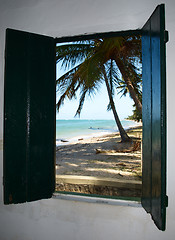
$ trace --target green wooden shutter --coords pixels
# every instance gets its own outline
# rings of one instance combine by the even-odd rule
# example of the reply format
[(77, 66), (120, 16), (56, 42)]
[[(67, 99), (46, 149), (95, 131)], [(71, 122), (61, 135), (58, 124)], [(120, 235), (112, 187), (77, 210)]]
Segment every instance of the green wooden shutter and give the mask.
[(21, 203), (51, 197), (54, 191), (55, 185), (55, 93), (55, 44), (53, 38), (25, 32), (9, 29), (7, 29), (6, 34), (5, 68), (4, 105), (4, 193), (4, 204), (17, 203)]
[(164, 4), (158, 6), (148, 21), (143, 28), (142, 44), (143, 82), (143, 146), (142, 187), (142, 204), (146, 211), (150, 213), (155, 223), (160, 230), (165, 230), (166, 210), (167, 201), (166, 192), (166, 77), (165, 54), (165, 15)]

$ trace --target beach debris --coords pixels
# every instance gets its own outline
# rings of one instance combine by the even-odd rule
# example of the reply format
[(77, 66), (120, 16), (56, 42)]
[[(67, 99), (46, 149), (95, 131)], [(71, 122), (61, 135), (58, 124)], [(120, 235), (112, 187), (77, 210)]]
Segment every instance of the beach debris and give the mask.
[(79, 138), (78, 141), (82, 141), (83, 139), (84, 138)]
[(117, 174), (122, 177), (124, 176), (120, 173)]
[(101, 152), (101, 150), (97, 149), (94, 150), (96, 150), (96, 154), (102, 153)]
[(105, 138), (101, 138), (97, 139), (97, 141), (103, 141), (107, 139)]
[(96, 154), (102, 153), (106, 153), (107, 151), (99, 149), (94, 149), (96, 150)]
[(120, 148), (115, 150), (117, 151), (115, 152), (122, 153), (128, 153), (140, 150), (141, 148), (141, 141), (133, 141), (129, 143), (121, 143), (123, 142), (118, 143), (117, 148)]
[(116, 150), (107, 149), (107, 150), (98, 149), (94, 149), (96, 150), (96, 154), (105, 153), (107, 154), (112, 153), (116, 153)]
[(141, 142), (140, 141), (136, 141), (134, 142), (133, 151), (137, 151), (140, 150), (141, 146)]
[(117, 165), (122, 166), (127, 166), (125, 165), (127, 164), (120, 162), (115, 165), (119, 166)]
[(64, 142), (70, 142), (67, 140), (62, 139), (59, 141)]

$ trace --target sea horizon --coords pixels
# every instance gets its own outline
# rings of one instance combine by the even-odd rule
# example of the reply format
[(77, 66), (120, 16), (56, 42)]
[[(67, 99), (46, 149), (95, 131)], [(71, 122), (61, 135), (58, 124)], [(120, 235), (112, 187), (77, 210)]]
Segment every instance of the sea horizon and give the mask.
[[(65, 145), (70, 143), (73, 142), (78, 141), (78, 139), (85, 139), (93, 137), (99, 137), (108, 134), (118, 132), (118, 129), (115, 120), (101, 119), (56, 119), (56, 144), (57, 146), (61, 145)], [(121, 122), (125, 130), (126, 129), (139, 125), (140, 124), (134, 121), (125, 119), (121, 121)]]

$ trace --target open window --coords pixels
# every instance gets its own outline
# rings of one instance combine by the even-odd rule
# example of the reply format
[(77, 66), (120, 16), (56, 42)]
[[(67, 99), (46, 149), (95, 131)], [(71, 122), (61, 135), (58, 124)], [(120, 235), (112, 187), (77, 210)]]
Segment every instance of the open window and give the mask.
[(142, 76), (142, 67), (141, 60), (142, 52), (140, 31), (133, 36), (131, 31), (129, 35), (106, 37), (98, 35), (91, 39), (86, 40), (86, 36), (80, 40), (76, 38), (63, 42), (64, 38), (60, 39), (61, 43), (56, 44), (57, 80), (56, 78), (57, 106), (56, 135), (56, 192), (70, 194), (85, 194), (89, 196), (94, 196), (109, 198), (121, 198), (140, 201), (141, 193), (141, 149), (142, 127), (142, 123), (128, 120), (128, 116), (132, 114), (132, 110), (136, 104), (141, 108), (135, 111), (137, 114), (137, 121), (141, 120)]
[[(4, 201), (5, 204), (28, 202), (46, 198), (51, 198), (55, 189), (55, 101), (55, 46), (58, 39), (10, 29), (7, 29), (6, 36), (5, 69), (5, 94), (4, 117)], [(166, 207), (167, 207), (166, 184), (166, 79), (165, 56), (165, 45), (166, 41), (164, 5), (159, 5), (143, 28), (140, 30), (132, 31), (132, 33), (138, 33), (142, 35), (142, 40), (143, 88), (143, 149), (142, 190), (142, 204), (146, 211), (150, 213), (158, 228), (165, 231)], [(109, 33), (112, 35), (128, 34), (129, 30), (125, 32)], [(100, 36), (108, 35), (110, 34), (106, 33)], [(90, 34), (89, 38), (95, 37)], [(83, 35), (78, 37), (82, 39)]]

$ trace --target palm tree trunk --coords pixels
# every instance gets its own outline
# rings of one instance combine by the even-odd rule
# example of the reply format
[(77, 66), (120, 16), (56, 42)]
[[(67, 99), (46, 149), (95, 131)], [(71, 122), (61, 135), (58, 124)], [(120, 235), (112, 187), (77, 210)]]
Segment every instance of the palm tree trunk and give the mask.
[(141, 113), (142, 113), (142, 104), (139, 99), (135, 91), (132, 83), (126, 72), (124, 68), (124, 64), (123, 63), (120, 59), (116, 57), (115, 59), (114, 59), (120, 71), (127, 86), (130, 93), (130, 95), (134, 102), (138, 111)]
[(109, 98), (110, 102), (111, 108), (112, 109), (115, 120), (118, 127), (121, 138), (121, 142), (126, 142), (131, 141), (131, 138), (128, 136), (121, 123), (115, 107), (115, 103), (114, 103), (111, 91), (108, 80), (108, 78), (107, 78), (105, 70), (103, 68), (103, 72), (105, 80), (106, 85)]

